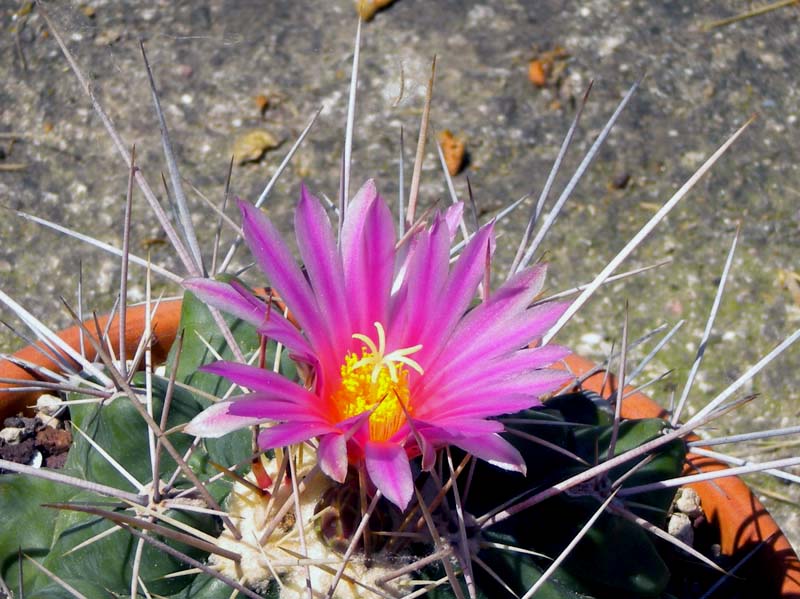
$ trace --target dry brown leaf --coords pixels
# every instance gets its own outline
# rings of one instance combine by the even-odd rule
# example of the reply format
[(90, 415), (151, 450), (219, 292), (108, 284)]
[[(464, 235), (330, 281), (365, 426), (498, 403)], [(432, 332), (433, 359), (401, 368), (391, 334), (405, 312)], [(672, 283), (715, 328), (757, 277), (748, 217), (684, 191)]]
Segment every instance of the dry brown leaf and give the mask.
[(270, 106), (270, 99), (267, 95), (263, 94), (259, 94), (253, 99), (259, 111), (259, 113), (263, 115)]
[(281, 143), (278, 139), (266, 130), (260, 129), (256, 129), (247, 132), (236, 138), (233, 144), (232, 152), (238, 165), (246, 162), (257, 161), (268, 151), (277, 147)]
[(529, 63), (528, 77), (531, 82), (538, 87), (545, 87), (550, 80), (555, 80), (562, 74), (566, 67), (566, 63), (565, 59), (569, 56), (568, 52), (560, 46), (557, 46), (552, 50), (541, 53)]
[(395, 0), (354, 0), (359, 16), (365, 21), (369, 20), (380, 10), (391, 4)]
[(547, 72), (549, 68), (541, 59), (537, 59), (530, 62), (528, 74), (529, 80), (538, 87), (544, 87), (547, 83)]
[(465, 142), (461, 139), (456, 137), (448, 130), (443, 130), (438, 135), (438, 141), (442, 149), (449, 174), (453, 177), (460, 172), (463, 166), (465, 154)]

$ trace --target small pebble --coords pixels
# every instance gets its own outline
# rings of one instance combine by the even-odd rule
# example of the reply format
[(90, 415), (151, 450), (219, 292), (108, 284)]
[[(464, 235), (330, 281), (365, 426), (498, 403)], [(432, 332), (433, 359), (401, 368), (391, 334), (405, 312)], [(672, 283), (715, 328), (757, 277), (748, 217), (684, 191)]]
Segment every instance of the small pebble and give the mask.
[(36, 403), (36, 407), (38, 412), (51, 416), (56, 414), (62, 407), (63, 401), (59, 397), (52, 395), (45, 394), (38, 397)]
[(668, 525), (668, 533), (691, 547), (693, 545), (694, 535), (694, 531), (691, 520), (689, 518), (686, 514), (678, 513), (674, 513), (670, 518)]
[(28, 465), (34, 468), (40, 468), (44, 462), (44, 458), (42, 452), (35, 450), (30, 460), (27, 465)]
[(681, 488), (675, 502), (675, 509), (693, 519), (698, 517), (703, 514), (701, 506), (700, 497), (693, 488)]
[(14, 445), (18, 444), (22, 439), (22, 435), (25, 429), (14, 427), (8, 427), (0, 430), (0, 439), (8, 445)]
[(61, 421), (57, 418), (44, 412), (37, 412), (36, 417), (42, 424), (43, 426), (53, 428), (57, 428), (61, 425)]
[(611, 187), (618, 190), (625, 189), (630, 181), (630, 174), (626, 172), (621, 172), (614, 176), (611, 182)]
[(120, 40), (122, 36), (122, 30), (115, 28), (108, 28), (110, 29), (101, 30), (96, 36), (94, 40), (94, 45), (99, 47), (111, 45)]

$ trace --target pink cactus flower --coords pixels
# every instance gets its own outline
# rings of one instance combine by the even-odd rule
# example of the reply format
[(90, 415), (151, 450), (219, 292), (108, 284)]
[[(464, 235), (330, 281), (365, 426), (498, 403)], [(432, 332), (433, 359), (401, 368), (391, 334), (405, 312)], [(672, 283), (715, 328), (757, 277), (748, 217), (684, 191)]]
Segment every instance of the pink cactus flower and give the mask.
[(237, 285), (205, 279), (188, 279), (183, 285), (203, 301), (254, 324), (262, 334), (283, 344), (305, 374), (298, 383), (275, 372), (237, 363), (219, 362), (203, 367), (252, 391), (212, 406), (191, 421), (185, 432), (206, 437), (220, 436), (240, 427), (269, 422), (257, 439), (263, 450), (317, 439), (320, 469), (336, 481), (343, 482), (350, 464), (364, 466), (371, 482), (389, 500), (404, 510), (414, 493), (410, 459), (420, 455), (423, 470), (433, 467), (436, 450), (451, 444), (502, 468), (526, 472), (521, 454), (500, 435), (505, 427), (491, 418), (540, 405), (539, 397), (564, 385), (572, 378), (563, 371), (545, 368), (570, 352), (559, 346), (530, 347), (552, 326), (567, 307), (564, 303), (531, 304), (542, 288), (546, 267), (539, 265), (516, 274), (477, 305), (473, 305), (494, 245), (492, 223), (475, 232), (451, 266), (451, 245), (461, 213), (460, 205), (434, 217), (429, 227), (420, 227), (398, 247), (390, 210), (369, 180), (348, 205), (338, 243), (323, 205), (304, 188), (295, 215), (295, 232), (304, 273), (269, 218), (253, 206), (240, 201), (245, 241), (270, 284), (286, 304), (297, 326)]

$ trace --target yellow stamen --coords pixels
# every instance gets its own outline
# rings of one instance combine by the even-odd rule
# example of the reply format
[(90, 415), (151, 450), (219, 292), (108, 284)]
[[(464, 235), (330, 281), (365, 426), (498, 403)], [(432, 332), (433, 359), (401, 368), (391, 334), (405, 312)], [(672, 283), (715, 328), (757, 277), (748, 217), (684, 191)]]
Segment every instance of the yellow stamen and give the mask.
[(358, 415), (366, 411), (372, 410), (369, 421), (371, 439), (381, 441), (389, 439), (405, 421), (405, 411), (412, 413), (412, 408), (409, 401), (408, 376), (408, 367), (422, 374), (424, 369), (415, 361), (407, 356), (421, 350), (421, 345), (395, 350), (387, 354), (385, 331), (381, 323), (375, 322), (378, 340), (377, 346), (370, 337), (357, 333), (352, 336), (364, 344), (360, 357), (349, 351), (341, 368), (341, 382), (339, 387), (332, 395), (331, 400), (342, 420)]

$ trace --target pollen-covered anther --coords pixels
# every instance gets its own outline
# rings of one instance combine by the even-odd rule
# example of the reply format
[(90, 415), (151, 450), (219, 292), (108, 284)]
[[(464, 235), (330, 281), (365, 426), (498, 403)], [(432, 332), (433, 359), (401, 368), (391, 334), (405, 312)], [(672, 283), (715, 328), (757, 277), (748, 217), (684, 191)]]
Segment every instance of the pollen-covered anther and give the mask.
[(386, 354), (386, 342), (385, 331), (381, 323), (375, 322), (378, 339), (377, 345), (369, 336), (354, 333), (353, 337), (364, 343), (360, 358), (350, 351), (346, 356), (340, 371), (341, 383), (331, 399), (341, 419), (347, 419), (372, 409), (369, 420), (370, 438), (377, 441), (386, 441), (398, 430), (405, 420), (407, 414), (413, 411), (409, 398), (408, 377), (408, 367), (423, 375), (423, 369), (416, 361), (407, 357), (423, 348), (419, 345), (398, 349)]
[(398, 382), (398, 371), (395, 362), (399, 362), (408, 366), (420, 374), (424, 372), (419, 363), (407, 356), (423, 349), (421, 344), (406, 348), (398, 349), (386, 354), (386, 340), (384, 326), (379, 322), (374, 322), (378, 336), (378, 346), (366, 335), (358, 333), (351, 335), (365, 344), (369, 352), (363, 352), (364, 356), (354, 364), (354, 368), (360, 368), (367, 365), (373, 365), (371, 376), (375, 383), (382, 369), (388, 369), (393, 382)]

